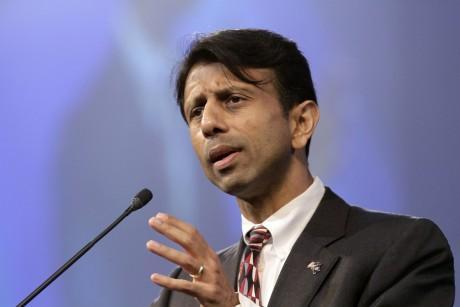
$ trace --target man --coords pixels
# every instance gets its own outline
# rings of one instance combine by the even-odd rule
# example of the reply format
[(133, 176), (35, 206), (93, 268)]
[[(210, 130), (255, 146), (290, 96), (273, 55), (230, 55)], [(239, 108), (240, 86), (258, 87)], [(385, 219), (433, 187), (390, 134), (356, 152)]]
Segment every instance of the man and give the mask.
[(294, 42), (270, 31), (245, 29), (223, 31), (198, 38), (192, 45), (178, 73), (176, 87), (177, 101), (188, 127), (192, 144), (207, 178), (221, 190), (235, 196), (242, 215), (243, 239), (216, 255), (194, 227), (162, 212), (150, 219), (149, 224), (155, 230), (181, 246), (183, 252), (150, 240), (147, 244), (148, 250), (180, 266), (169, 277), (152, 273), (151, 281), (165, 288), (153, 306), (296, 306), (452, 306), (454, 293), (453, 259), (447, 242), (438, 227), (428, 220), (367, 211), (347, 204), (309, 172), (308, 163), (309, 144), (320, 116), (308, 63)]

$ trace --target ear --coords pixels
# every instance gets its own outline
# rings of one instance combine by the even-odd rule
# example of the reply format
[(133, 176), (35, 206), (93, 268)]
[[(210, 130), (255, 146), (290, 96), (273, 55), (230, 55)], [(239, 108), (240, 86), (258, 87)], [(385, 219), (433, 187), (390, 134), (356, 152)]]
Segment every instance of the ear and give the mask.
[(319, 109), (317, 105), (314, 101), (310, 100), (306, 100), (292, 108), (289, 113), (289, 118), (291, 133), (291, 145), (293, 149), (300, 149), (305, 147), (308, 141), (311, 137), (318, 123), (320, 114)]

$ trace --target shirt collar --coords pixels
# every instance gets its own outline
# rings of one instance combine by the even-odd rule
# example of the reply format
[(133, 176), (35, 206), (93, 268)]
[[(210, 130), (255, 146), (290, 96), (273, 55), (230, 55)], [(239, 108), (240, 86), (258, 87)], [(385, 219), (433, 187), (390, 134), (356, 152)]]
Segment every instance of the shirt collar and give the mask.
[(259, 225), (263, 225), (270, 231), (272, 238), (271, 242), (275, 253), (282, 259), (286, 258), (297, 239), (310, 220), (319, 204), (325, 192), (325, 187), (319, 177), (315, 177), (313, 183), (302, 193), (293, 199), (274, 213), (260, 224), (255, 224), (248, 220), (242, 215), (242, 225), (243, 239), (247, 245), (246, 234), (250, 231), (252, 227)]

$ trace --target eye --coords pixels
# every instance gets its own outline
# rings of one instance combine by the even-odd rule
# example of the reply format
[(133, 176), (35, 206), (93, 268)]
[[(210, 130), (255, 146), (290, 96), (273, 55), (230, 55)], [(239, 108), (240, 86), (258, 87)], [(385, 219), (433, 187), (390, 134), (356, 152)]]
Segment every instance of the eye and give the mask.
[(203, 112), (204, 106), (197, 106), (193, 108), (192, 108), (190, 112), (190, 119), (195, 119), (193, 118), (199, 117), (201, 116)]
[(229, 103), (235, 104), (240, 102), (244, 99), (242, 97), (234, 95), (233, 95), (229, 97), (228, 102)]

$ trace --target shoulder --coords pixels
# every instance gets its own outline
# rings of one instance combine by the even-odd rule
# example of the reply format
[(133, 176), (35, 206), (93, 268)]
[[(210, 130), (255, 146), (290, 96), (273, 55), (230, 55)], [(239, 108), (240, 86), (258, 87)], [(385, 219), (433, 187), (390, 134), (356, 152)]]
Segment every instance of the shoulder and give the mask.
[(318, 237), (326, 235), (341, 239), (335, 241), (333, 245), (338, 249), (342, 248), (348, 250), (352, 248), (351, 254), (361, 254), (365, 255), (372, 254), (376, 256), (381, 256), (392, 247), (400, 247), (409, 246), (409, 248), (417, 246), (422, 250), (426, 251), (432, 248), (445, 250), (450, 255), (450, 248), (444, 235), (438, 226), (432, 221), (426, 218), (369, 210), (356, 206), (347, 204), (343, 199), (327, 187), (326, 193), (317, 211), (310, 222), (309, 232)]
[[(341, 257), (342, 266), (338, 266), (337, 271), (343, 275), (350, 276), (350, 272), (366, 281), (361, 296), (362, 303), (358, 306), (374, 306), (393, 305), (397, 302), (410, 301), (411, 303), (400, 305), (435, 306), (435, 302), (449, 302), (453, 299), (454, 287), (454, 272), (452, 252), (446, 238), (438, 226), (432, 221), (425, 218), (368, 210), (360, 207), (348, 205), (337, 196), (333, 197), (323, 209), (322, 218), (327, 215), (342, 214), (342, 219), (328, 218), (329, 222), (333, 221), (340, 224), (342, 236), (327, 246), (329, 251)], [(448, 306), (443, 303), (437, 306)], [(424, 304), (418, 304), (423, 300)], [(420, 297), (415, 305), (414, 302)]]
[(416, 232), (419, 236), (434, 235), (445, 238), (440, 229), (434, 222), (426, 218), (376, 211), (369, 210), (355, 206), (350, 206), (350, 207), (346, 229), (346, 233), (350, 235), (364, 231), (382, 232), (383, 237), (394, 236), (399, 238), (405, 234), (412, 232)]
[[(385, 305), (389, 302), (415, 301), (417, 297), (423, 297), (424, 304), (418, 302), (416, 306), (435, 306), (435, 302), (449, 302), (453, 299), (454, 285), (454, 277), (453, 256), (447, 240), (438, 226), (431, 220), (424, 218), (381, 212), (371, 211), (351, 205), (349, 213), (344, 242), (350, 242), (354, 250), (348, 255), (354, 255), (358, 261), (357, 265), (361, 267), (368, 265), (369, 272), (367, 284), (362, 296), (363, 306), (376, 305)], [(437, 306), (447, 306), (448, 304), (441, 303)], [(409, 303), (401, 305), (412, 305)]]
[(432, 221), (428, 219), (418, 217), (370, 210), (349, 204), (331, 190), (328, 187), (324, 196), (308, 227), (310, 232), (316, 236), (332, 235), (338, 237), (343, 237), (345, 241), (362, 242), (366, 246), (373, 246), (378, 243), (379, 246), (383, 248), (387, 247), (396, 241), (406, 238), (424, 238), (432, 236), (438, 238), (440, 242), (447, 242), (439, 227)]
[(318, 211), (315, 228), (324, 232), (325, 221), (329, 222), (328, 228), (335, 228), (329, 223), (334, 223), (336, 228), (340, 230), (347, 237), (364, 233), (367, 233), (373, 237), (377, 236), (381, 239), (392, 238), (390, 237), (399, 238), (405, 234), (414, 231), (420, 232), (420, 236), (431, 234), (436, 235), (444, 239), (445, 238), (438, 226), (432, 221), (428, 219), (415, 216), (404, 215), (386, 212), (370, 210), (364, 208), (349, 204), (327, 187), (326, 192)]
[(374, 255), (376, 259), (383, 259), (380, 257), (387, 257), (395, 261), (401, 261), (405, 258), (412, 261), (417, 261), (429, 255), (437, 254), (441, 258), (449, 263), (453, 263), (452, 253), (448, 241), (438, 226), (431, 220), (424, 218), (368, 210), (354, 206), (350, 206), (349, 212), (342, 244), (349, 246), (353, 246), (358, 249), (352, 252), (368, 256)]

